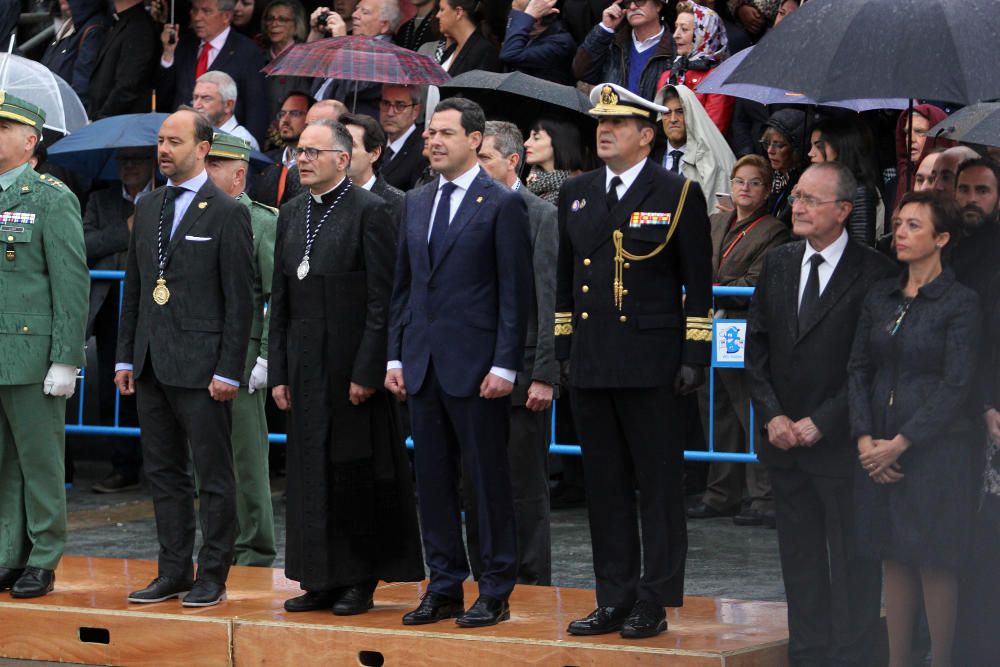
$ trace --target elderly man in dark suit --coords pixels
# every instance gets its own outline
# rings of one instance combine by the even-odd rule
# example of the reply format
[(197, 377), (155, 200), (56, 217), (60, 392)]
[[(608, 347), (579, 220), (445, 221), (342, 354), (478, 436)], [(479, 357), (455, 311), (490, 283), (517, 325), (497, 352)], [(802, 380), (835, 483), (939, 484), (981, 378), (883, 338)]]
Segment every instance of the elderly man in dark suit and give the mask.
[[(480, 165), (492, 178), (521, 194), (527, 204), (531, 237), (534, 286), (528, 318), (524, 363), (512, 395), (511, 425), (508, 447), (518, 540), (518, 584), (551, 585), (551, 549), (548, 471), (548, 452), (550, 441), (551, 407), (559, 377), (559, 365), (554, 356), (554, 314), (558, 241), (557, 208), (524, 188), (517, 175), (523, 156), (523, 137), (517, 126), (509, 122), (487, 121), (483, 142), (479, 152)], [(472, 569), (477, 574), (483, 570), (478, 557), (478, 526), (476, 518), (475, 487), (470, 483), (463, 487), (467, 492), (467, 531)]]
[(872, 645), (880, 614), (881, 563), (859, 560), (854, 552), (853, 477), (858, 454), (849, 432), (847, 392), (847, 364), (864, 297), (873, 283), (892, 273), (892, 263), (877, 252), (849, 240), (843, 225), (851, 213), (856, 183), (852, 174), (838, 162), (824, 162), (806, 169), (792, 193), (793, 233), (802, 239), (769, 251), (750, 307), (746, 355), (752, 400), (759, 423), (766, 427), (766, 437), (757, 438), (759, 459), (767, 466), (773, 490), (781, 562), (788, 606), (789, 660), (796, 665), (870, 665)]
[[(136, 202), (151, 191), (155, 185), (153, 177), (156, 169), (155, 152), (151, 149), (133, 149), (120, 149), (117, 155), (120, 183), (94, 193), (90, 197), (83, 220), (88, 266), (96, 270), (125, 270), (127, 254)], [(118, 337), (120, 304), (118, 282), (95, 280), (91, 284), (87, 337), (93, 335), (96, 339), (98, 363), (98, 403), (101, 423), (114, 424), (115, 399), (113, 379)], [(112, 473), (94, 485), (93, 491), (99, 493), (116, 493), (138, 488), (141, 460), (139, 443), (132, 438), (115, 438), (110, 446)], [(135, 398), (123, 397), (118, 405), (122, 425), (137, 425)]]
[(143, 113), (151, 110), (152, 79), (157, 67), (157, 60), (160, 50), (155, 23), (146, 11), (143, 0), (115, 0), (112, 25), (97, 55), (89, 84), (88, 111), (91, 120), (128, 113)]
[[(427, 131), (432, 166), (440, 177), (405, 196), (400, 235), (391, 309), (386, 387), (400, 398), (409, 396), (421, 525), (430, 585), (419, 607), (402, 618), (405, 625), (427, 624), (454, 617), (460, 627), (488, 627), (509, 618), (508, 598), (515, 584), (518, 558), (507, 446), (512, 393), (517, 370), (521, 368), (531, 285), (531, 251), (527, 210), (523, 198), (489, 178), (478, 165), (477, 153), (485, 126), (484, 112), (474, 101), (453, 97), (438, 104)], [(479, 598), (467, 612), (463, 608), (463, 583), (469, 573), (462, 533), (458, 485), (460, 459), (477, 488), (482, 573), (479, 578)]]
[(375, 175), (375, 167), (382, 157), (385, 146), (385, 135), (377, 121), (369, 116), (358, 114), (346, 114), (341, 117), (341, 121), (352, 135), (353, 143), (353, 152), (348, 174), (355, 185), (369, 191), (378, 196), (388, 204), (395, 223), (398, 224), (404, 193)]
[(423, 155), (423, 126), (417, 122), (423, 115), (422, 88), (415, 86), (383, 85), (380, 103), (380, 123), (387, 136), (387, 145), (380, 167), (380, 176), (393, 186), (405, 192), (413, 188), (417, 183), (427, 166), (427, 160)]
[(595, 635), (618, 631), (626, 638), (652, 637), (667, 629), (664, 607), (682, 606), (687, 545), (683, 476), (683, 429), (678, 426), (679, 394), (690, 394), (702, 384), (710, 353), (712, 295), (711, 239), (705, 202), (698, 184), (671, 173), (648, 158), (655, 133), (655, 114), (665, 110), (620, 86), (602, 83), (591, 92), (592, 115), (598, 118), (597, 153), (606, 166), (566, 181), (559, 197), (560, 242), (555, 325), (557, 359), (570, 359), (570, 396), (582, 450), (596, 580), (597, 608), (588, 616), (568, 624), (573, 635)]
[[(253, 284), (252, 235), (249, 208), (217, 188), (209, 179), (204, 165), (214, 135), (210, 122), (186, 106), (166, 119), (159, 131), (158, 166), (169, 182), (138, 202), (128, 256), (115, 382), (123, 395), (136, 393), (143, 438), (144, 468), (151, 487), (160, 546), (158, 575), (146, 588), (129, 594), (129, 602), (150, 603), (181, 596), (185, 607), (211, 606), (225, 598), (225, 583), (233, 560), (237, 522), (231, 432), (231, 405), (243, 374), (253, 315)], [(190, 450), (197, 475), (203, 543), (199, 553), (197, 579), (193, 581), (192, 560), (195, 538), (194, 490), (189, 467)]]
[(175, 39), (180, 27), (175, 24), (165, 24), (161, 34), (162, 54), (156, 78), (156, 90), (159, 110), (169, 112), (183, 105), (191, 103), (196, 80), (208, 70), (225, 71), (236, 83), (238, 93), (234, 114), (260, 143), (264, 142), (269, 121), (264, 75), (261, 71), (265, 63), (263, 52), (254, 42), (231, 27), (232, 17), (235, 0), (194, 0), (191, 4), (191, 31)]

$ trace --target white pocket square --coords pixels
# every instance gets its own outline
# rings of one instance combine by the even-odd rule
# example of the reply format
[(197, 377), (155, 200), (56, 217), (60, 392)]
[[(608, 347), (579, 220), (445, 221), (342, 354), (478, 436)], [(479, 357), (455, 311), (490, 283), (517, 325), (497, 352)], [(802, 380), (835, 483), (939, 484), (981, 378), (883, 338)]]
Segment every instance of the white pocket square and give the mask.
[(186, 235), (184, 238), (188, 241), (201, 242), (211, 241), (213, 237), (206, 237)]

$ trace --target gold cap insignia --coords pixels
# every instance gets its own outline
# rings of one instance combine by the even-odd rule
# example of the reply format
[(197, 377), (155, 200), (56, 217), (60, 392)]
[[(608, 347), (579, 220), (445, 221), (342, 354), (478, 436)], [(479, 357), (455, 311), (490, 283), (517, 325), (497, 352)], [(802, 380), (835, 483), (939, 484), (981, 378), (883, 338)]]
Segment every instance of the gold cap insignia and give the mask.
[(619, 97), (609, 85), (605, 85), (601, 90), (600, 97), (600, 104), (610, 106), (617, 105), (619, 101)]

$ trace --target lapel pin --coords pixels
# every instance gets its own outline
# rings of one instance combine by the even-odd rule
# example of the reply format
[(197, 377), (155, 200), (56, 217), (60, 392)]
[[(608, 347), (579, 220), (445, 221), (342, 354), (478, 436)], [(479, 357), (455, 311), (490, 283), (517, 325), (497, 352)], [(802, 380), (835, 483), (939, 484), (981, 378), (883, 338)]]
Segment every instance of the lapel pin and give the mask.
[(207, 207), (208, 203), (203, 201), (198, 204), (198, 208), (200, 209), (204, 209)]
[(574, 200), (571, 205), (571, 210), (575, 212), (579, 210), (581, 206), (580, 200)]
[(485, 199), (481, 195), (477, 197), (476, 202), (477, 204), (482, 203), (483, 199)]
[(581, 209), (585, 207), (587, 202), (586, 203), (586, 199), (582, 199), (580, 202), (580, 207)]
[(26, 184), (21, 186), (21, 192), (24, 193), (30, 192), (30, 186)]

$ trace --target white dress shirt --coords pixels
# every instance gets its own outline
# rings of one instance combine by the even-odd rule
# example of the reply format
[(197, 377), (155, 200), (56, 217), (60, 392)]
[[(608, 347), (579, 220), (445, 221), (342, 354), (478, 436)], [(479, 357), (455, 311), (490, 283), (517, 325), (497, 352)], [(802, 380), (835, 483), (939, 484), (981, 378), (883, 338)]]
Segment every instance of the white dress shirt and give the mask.
[[(654, 35), (642, 41), (638, 40), (634, 30), (631, 31), (631, 35), (634, 47), (638, 53), (641, 53), (656, 46), (662, 38), (664, 33), (664, 29), (663, 27)], [(615, 30), (609, 28), (602, 23), (597, 24), (605, 31), (609, 33), (615, 33)]]
[(813, 255), (820, 254), (824, 260), (818, 267), (819, 287), (819, 294), (822, 295), (847, 246), (849, 239), (845, 229), (838, 238), (821, 252), (817, 252), (807, 241), (800, 270), (800, 277), (798, 293), (798, 302), (800, 306), (810, 271), (810, 260)]
[[(210, 48), (208, 56), (207, 71), (212, 69), (212, 65), (225, 43), (231, 31), (231, 27), (226, 27), (220, 34), (208, 42)], [(174, 62), (173, 57), (169, 60), (162, 56), (160, 63), (162, 67), (169, 68), (173, 66)], [(196, 63), (205, 42), (200, 41), (196, 53)]]
[(606, 167), (606, 174), (605, 193), (609, 190), (612, 178), (618, 176), (621, 180), (617, 187), (618, 200), (623, 198), (628, 189), (632, 184), (646, 164), (646, 157), (633, 166), (620, 174), (616, 174), (608, 167)]
[(400, 152), (409, 136), (415, 131), (417, 125), (413, 124), (395, 140), (388, 143), (387, 148), (393, 151), (390, 161), (396, 157)]
[[(449, 226), (465, 196), (481, 169), (477, 162), (474, 167), (451, 181), (456, 187), (450, 195)], [(438, 180), (438, 186), (430, 216), (432, 223), (428, 227), (428, 244), (433, 227), (433, 223), (441, 196), (441, 188), (447, 180), (442, 176)], [(493, 366), (488, 372), (513, 383), (516, 378), (516, 371)], [(390, 360), (387, 364), (387, 369), (402, 368), (401, 360)]]
[(244, 126), (240, 125), (233, 114), (227, 121), (217, 128), (220, 131), (245, 140), (249, 142), (253, 150), (259, 151), (259, 145), (257, 141), (249, 131)]
[[(677, 173), (682, 173), (683, 158), (688, 150), (687, 143), (679, 147), (675, 147), (668, 142), (667, 148), (664, 155), (663, 167), (669, 171), (673, 171)], [(673, 164), (673, 158), (670, 154), (675, 151), (680, 151), (681, 155), (677, 159), (681, 161), (682, 165), (678, 166)]]
[(362, 188), (370, 192), (376, 181), (376, 176), (373, 174), (371, 178), (367, 182), (360, 186)]

